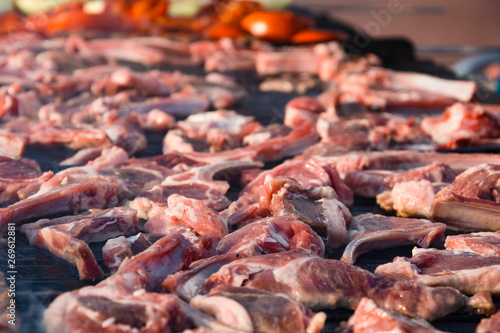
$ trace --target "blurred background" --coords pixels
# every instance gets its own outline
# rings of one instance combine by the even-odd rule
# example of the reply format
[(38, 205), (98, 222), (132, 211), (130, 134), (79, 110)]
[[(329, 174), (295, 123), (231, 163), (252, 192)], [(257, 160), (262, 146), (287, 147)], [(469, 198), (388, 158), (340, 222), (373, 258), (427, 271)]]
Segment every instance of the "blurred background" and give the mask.
[[(414, 46), (413, 50), (419, 59), (429, 60), (452, 69), (457, 76), (471, 78), (492, 85), (491, 90), (499, 90), (498, 79), (500, 75), (500, 1), (496, 0), (331, 0), (260, 0), (267, 8), (276, 9), (290, 7), (299, 11), (306, 11), (320, 17), (342, 23), (375, 40), (402, 37), (408, 39)], [(29, 14), (34, 12), (46, 10), (69, 0), (0, 0), (0, 11), (15, 8)], [(199, 7), (207, 3), (211, 0), (170, 0), (168, 16), (187, 17), (195, 15)], [(87, 0), (89, 10), (99, 11), (103, 6), (104, 0)]]

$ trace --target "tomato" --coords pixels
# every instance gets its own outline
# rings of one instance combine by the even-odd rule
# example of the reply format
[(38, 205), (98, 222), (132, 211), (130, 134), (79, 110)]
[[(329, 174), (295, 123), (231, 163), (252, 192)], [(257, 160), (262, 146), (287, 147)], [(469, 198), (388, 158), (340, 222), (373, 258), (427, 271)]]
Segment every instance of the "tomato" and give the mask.
[(293, 35), (291, 38), (292, 43), (296, 44), (315, 43), (325, 42), (335, 40), (345, 40), (347, 36), (343, 32), (329, 31), (325, 30), (305, 29), (307, 30), (302, 30)]
[(232, 25), (228, 24), (216, 24), (209, 29), (208, 34), (209, 38), (217, 40), (225, 37), (234, 38), (238, 38), (243, 37), (247, 35), (247, 33), (237, 26)]
[(257, 37), (271, 42), (282, 43), (288, 42), (292, 36), (304, 26), (304, 21), (298, 17), (291, 11), (257, 11), (245, 16), (241, 22), (242, 27), (253, 35)]

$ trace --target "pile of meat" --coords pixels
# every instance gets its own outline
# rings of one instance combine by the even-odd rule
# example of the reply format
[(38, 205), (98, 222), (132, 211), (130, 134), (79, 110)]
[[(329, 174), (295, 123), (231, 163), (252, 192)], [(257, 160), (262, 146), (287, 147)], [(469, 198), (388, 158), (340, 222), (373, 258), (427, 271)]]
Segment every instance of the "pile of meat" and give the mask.
[[(439, 332), (429, 322), (457, 312), (490, 315), (496, 312), (494, 301), (500, 294), (500, 171), (500, 154), (466, 154), (435, 151), (496, 145), (500, 137), (500, 107), (470, 102), (477, 87), (473, 82), (446, 80), (422, 74), (394, 72), (380, 67), (375, 56), (349, 58), (336, 43), (290, 48), (265, 45), (240, 45), (230, 40), (185, 43), (154, 37), (85, 40), (75, 36), (47, 39), (27, 32), (4, 36), (0, 46), (0, 137), (3, 141), (0, 162), (0, 231), (3, 235), (9, 225), (16, 224), (32, 246), (43, 248), (74, 266), (75, 278), (95, 280), (95, 284), (59, 295), (46, 310), (44, 324), (46, 332), (321, 332), (328, 316), (323, 311), (341, 308), (355, 310), (353, 316), (339, 328), (344, 332)], [(303, 96), (289, 100), (281, 123), (260, 123), (259, 116), (272, 110), (254, 110), (256, 117), (232, 110), (246, 93), (238, 78), (251, 71), (263, 76), (313, 77), (324, 90), (317, 97)], [(59, 171), (41, 169), (36, 161), (22, 157), (25, 145), (44, 146), (65, 145), (77, 153), (60, 163)], [(355, 265), (358, 258), (370, 251), (415, 245), (412, 258), (396, 257), (393, 262), (383, 262), (371, 271)], [(203, 66), (209, 75), (199, 76), (149, 69), (154, 65)], [(137, 157), (148, 145), (146, 134), (152, 131), (163, 134), (162, 155)], [(370, 198), (390, 214), (352, 214), (360, 197)], [(500, 326), (498, 313), (481, 321), (476, 332), (492, 332)], [(93, 242), (102, 243), (103, 264), (96, 261)], [(149, 66), (147, 70), (130, 70), (130, 62)], [(232, 201), (226, 194), (239, 189)]]

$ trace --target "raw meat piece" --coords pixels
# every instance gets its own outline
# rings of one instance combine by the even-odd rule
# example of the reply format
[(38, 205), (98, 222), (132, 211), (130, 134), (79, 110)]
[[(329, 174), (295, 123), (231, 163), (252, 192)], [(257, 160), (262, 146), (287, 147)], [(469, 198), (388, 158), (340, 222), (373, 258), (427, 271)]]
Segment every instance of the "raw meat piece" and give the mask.
[[(305, 122), (300, 126), (293, 128), (287, 135), (275, 137), (265, 142), (260, 140), (256, 143), (251, 145), (221, 152), (215, 153), (192, 153), (187, 155), (201, 161), (206, 161), (206, 163), (219, 163), (240, 160), (258, 160), (266, 162), (278, 161), (283, 158), (299, 154), (312, 144), (316, 142), (318, 137), (313, 125), (309, 122)], [(270, 137), (268, 133), (265, 133), (265, 140)], [(168, 152), (168, 149), (164, 149), (164, 153)]]
[(451, 185), (443, 189), (437, 193), (433, 202), (431, 210), (430, 219), (434, 221), (438, 221), (446, 223), (449, 228), (459, 230), (482, 231), (495, 231), (500, 229), (500, 194), (499, 190), (500, 178), (500, 165), (487, 164), (483, 164), (471, 168), (459, 175)]
[(480, 145), (482, 139), (489, 138), (500, 138), (500, 118), (498, 112), (488, 110), (488, 106), (484, 105), (469, 103), (456, 103), (447, 108), (441, 116), (433, 117), (426, 117), (422, 120), (421, 127), (435, 142), (439, 144), (439, 148), (452, 149)]
[(187, 327), (187, 320), (181, 307), (179, 299), (175, 295), (165, 294), (140, 292), (119, 297), (112, 297), (94, 293), (90, 294), (78, 291), (71, 293), (66, 293), (58, 297), (45, 312), (43, 323), (47, 333), (70, 332), (80, 332), (84, 330), (90, 332), (103, 332), (107, 331), (118, 332), (178, 332)]
[(190, 304), (199, 310), (212, 316), (219, 322), (229, 327), (246, 332), (298, 332), (319, 333), (323, 329), (326, 318), (326, 314), (322, 312), (315, 314), (311, 311), (299, 303), (283, 295), (276, 294), (269, 292), (249, 289), (247, 288), (222, 286), (218, 288), (214, 288), (208, 296), (197, 296), (191, 300)]
[(444, 333), (436, 329), (426, 321), (408, 318), (399, 314), (387, 311), (379, 307), (370, 298), (362, 298), (357, 307), (354, 313), (343, 326), (340, 332), (345, 333), (369, 333), (373, 332), (402, 333)]
[(84, 93), (82, 94), (63, 102), (56, 101), (52, 103), (46, 104), (41, 107), (38, 112), (38, 119), (41, 121), (49, 121), (53, 122), (58, 125), (62, 125), (64, 124), (71, 123), (71, 118), (73, 114), (81, 112), (90, 104), (95, 100), (95, 97), (90, 95), (89, 93)]
[[(236, 176), (242, 168), (254, 168), (261, 165), (257, 162), (229, 162), (227, 163), (217, 164), (193, 168), (185, 172), (167, 177), (162, 183), (153, 187), (148, 191), (141, 193), (130, 203), (130, 207), (138, 210), (138, 217), (150, 219), (159, 214), (168, 206), (167, 201), (169, 196), (173, 194), (179, 194), (191, 198), (200, 200), (209, 207), (218, 211), (224, 209), (230, 201), (224, 196), (230, 187), (226, 180), (230, 180), (231, 175)], [(213, 180), (217, 174), (221, 175), (225, 180)]]
[(125, 207), (116, 207), (104, 210), (96, 209), (91, 209), (89, 214), (65, 216), (53, 219), (42, 219), (36, 222), (22, 225), (20, 229), (22, 233), (26, 234), (30, 244), (33, 245), (37, 244), (38, 234), (44, 229), (49, 228), (56, 229), (81, 240), (87, 243), (94, 242), (100, 242), (119, 235), (137, 232), (138, 228), (138, 221), (136, 211)]
[(172, 231), (176, 230), (182, 234), (194, 244), (198, 238), (203, 237), (204, 246), (210, 246), (214, 251), (217, 244), (222, 238), (228, 234), (227, 222), (224, 220), (199, 200), (186, 198), (177, 194), (173, 194), (168, 197), (168, 206), (163, 213), (147, 221), (144, 226), (144, 230), (150, 233), (167, 234)]
[(218, 111), (208, 112), (189, 116), (183, 121), (178, 121), (177, 126), (189, 137), (199, 139), (207, 137), (211, 130), (219, 130), (224, 133), (234, 136), (241, 140), (247, 135), (261, 127), (259, 123), (255, 121), (253, 117), (245, 116), (238, 114), (235, 111), (219, 110)]
[(488, 318), (485, 318), (481, 320), (479, 324), (476, 328), (476, 333), (492, 333), (500, 331), (500, 311)]
[(137, 152), (146, 150), (147, 146), (147, 140), (145, 135), (141, 128), (138, 116), (132, 114), (119, 118), (102, 129), (111, 142), (113, 144), (124, 149), (130, 156), (135, 154)]
[(473, 303), (474, 297), (469, 299), (455, 289), (447, 287), (432, 288), (418, 284), (412, 281), (399, 281), (394, 284), (382, 275), (374, 274), (355, 266), (333, 259), (324, 259), (310, 254), (292, 251), (241, 259), (225, 265), (204, 282), (203, 290), (208, 291), (219, 285), (241, 286), (285, 294), (311, 308), (323, 309), (328, 308), (342, 307), (354, 309), (363, 297), (369, 297), (379, 306), (385, 309), (397, 311), (412, 317), (431, 320), (445, 316), (462, 308), (476, 306), (482, 311), (491, 311), (494, 307), (492, 301), (485, 296), (483, 303)]
[[(333, 156), (318, 156), (313, 158), (323, 166), (327, 165), (335, 167), (342, 178), (350, 170), (406, 170), (431, 164), (434, 162), (445, 164), (451, 167), (455, 172), (460, 173), (474, 166), (485, 163), (500, 164), (500, 154), (469, 154), (424, 152), (420, 152), (417, 154), (413, 151), (401, 150), (403, 151), (388, 151), (380, 152), (351, 152), (341, 155), (337, 154)], [(312, 156), (305, 155), (301, 158), (311, 158)]]
[(253, 120), (253, 117), (242, 116), (233, 111), (220, 110), (212, 112), (207, 112), (200, 114), (190, 115), (185, 121), (181, 121), (176, 124), (180, 131), (169, 131), (166, 136), (163, 143), (163, 152), (178, 151), (188, 152), (199, 151), (208, 151), (213, 152), (231, 149), (239, 147), (243, 138), (261, 127), (259, 123)]
[(135, 211), (125, 208), (116, 208), (100, 212), (92, 212), (93, 217), (80, 216), (79, 220), (72, 216), (68, 218), (59, 218), (54, 221), (48, 220), (41, 220), (32, 224), (23, 225), (22, 231), (27, 235), (30, 241), (30, 245), (37, 245), (38, 247), (47, 249), (53, 254), (66, 260), (77, 267), (79, 273), (80, 279), (91, 279), (103, 277), (103, 273), (98, 265), (94, 256), (87, 243), (103, 241), (110, 237), (137, 232), (138, 228), (138, 221)]
[[(208, 252), (203, 251), (202, 244), (197, 244), (199, 248), (194, 248), (192, 243), (179, 233), (175, 231), (157, 241), (144, 251), (130, 258), (126, 258), (122, 263), (116, 273), (96, 287), (113, 288), (115, 284), (119, 284), (116, 288), (126, 291), (128, 294), (138, 289), (144, 288), (148, 291), (158, 290), (162, 282), (167, 276), (180, 270), (188, 267), (192, 261), (203, 258), (202, 255)], [(128, 279), (129, 275), (131, 278), (125, 284), (119, 280), (123, 279)]]
[(324, 44), (319, 44), (313, 48), (303, 48), (297, 47), (289, 50), (272, 52), (273, 51), (264, 51), (258, 52), (255, 61), (256, 70), (259, 75), (272, 75), (282, 73), (305, 73), (318, 74), (322, 80), (328, 77), (336, 70), (339, 63), (345, 56), (342, 47), (335, 42)]
[(56, 256), (64, 259), (73, 265), (77, 267), (80, 279), (98, 279), (103, 277), (104, 275), (87, 243), (77, 238), (73, 237), (62, 229), (48, 227), (41, 230), (37, 233), (36, 240), (38, 247), (47, 249)]
[(71, 35), (66, 41), (66, 50), (69, 52), (76, 52), (83, 56), (102, 56), (110, 59), (134, 62), (146, 65), (145, 66), (159, 64), (165, 62), (167, 58), (160, 50), (144, 45), (136, 40), (130, 39), (97, 39), (86, 41), (78, 35)]
[(4, 124), (4, 128), (16, 134), (25, 140), (27, 144), (32, 145), (52, 146), (55, 145), (66, 145), (70, 148), (76, 150), (89, 147), (102, 147), (109, 146), (110, 142), (106, 134), (103, 130), (88, 126), (74, 127), (76, 126), (61, 126), (49, 121), (41, 121), (29, 120), (23, 117), (19, 117)]
[(0, 156), (8, 157), (14, 159), (19, 159), (23, 155), (26, 143), (24, 139), (14, 133), (7, 131), (0, 130)]
[(251, 223), (231, 233), (223, 238), (217, 245), (217, 252), (223, 254), (237, 254), (241, 257), (249, 257), (268, 253), (281, 252), (296, 249), (301, 249), (313, 252), (322, 257), (325, 251), (323, 242), (317, 234), (307, 225), (293, 218), (287, 217), (272, 217), (259, 220)]
[(36, 161), (22, 158), (23, 159), (14, 159), (7, 157), (0, 156), (0, 203), (8, 203), (17, 201), (37, 192), (43, 183), (52, 177), (53, 173), (52, 171), (42, 173), (39, 166)]
[(255, 62), (256, 52), (252, 51), (243, 50), (236, 52), (229, 52), (220, 50), (212, 53), (206, 58), (204, 68), (206, 72), (255, 72)]
[(331, 181), (329, 175), (319, 164), (312, 160), (296, 161), (291, 160), (283, 163), (270, 170), (265, 171), (259, 174), (256, 178), (243, 188), (239, 195), (238, 200), (232, 203), (221, 215), (227, 220), (230, 225), (234, 225), (249, 219), (255, 218), (258, 208), (261, 192), (264, 187), (265, 178), (269, 175), (272, 177), (280, 176), (284, 176), (292, 178), (299, 182), (305, 188), (327, 186), (331, 185)]
[(458, 101), (467, 102), (472, 98), (477, 88), (477, 84), (472, 81), (456, 81), (443, 79), (424, 74), (398, 72), (370, 66), (365, 69), (350, 69), (337, 72), (333, 79), (342, 94), (348, 94), (355, 97), (357, 101), (373, 110), (388, 108), (415, 107), (419, 108), (438, 109), (448, 106)]
[(300, 96), (292, 99), (286, 104), (285, 109), (285, 116), (283, 121), (285, 126), (300, 126), (303, 122), (308, 121), (315, 124), (319, 116), (319, 114), (325, 111), (322, 105), (316, 98), (308, 96)]
[(282, 74), (277, 77), (268, 77), (263, 80), (259, 85), (259, 91), (264, 92), (296, 93), (300, 95), (304, 95), (310, 90), (317, 90), (321, 88), (321, 83), (318, 78), (314, 75), (309, 73), (303, 73), (299, 74)]
[(442, 223), (433, 223), (427, 220), (390, 217), (372, 214), (363, 214), (355, 217), (349, 228), (349, 243), (345, 249), (343, 254), (341, 260), (352, 265), (358, 256), (372, 250), (381, 249), (385, 249), (410, 244), (418, 245), (421, 247), (428, 247), (432, 244), (443, 239), (444, 232), (446, 231), (446, 225)]
[(485, 291), (495, 296), (500, 295), (500, 258), (497, 256), (482, 256), (470, 253), (454, 252), (445, 250), (413, 248), (413, 258), (396, 257), (393, 262), (378, 266), (375, 272), (383, 274), (392, 279), (416, 280), (420, 284), (431, 286), (449, 286), (457, 289), (466, 294), (472, 294)]
[(396, 183), (391, 190), (380, 193), (376, 198), (378, 205), (387, 211), (396, 211), (397, 215), (403, 217), (423, 217), (428, 219), (430, 217), (431, 207), (437, 192), (450, 184), (446, 183), (432, 183), (427, 180), (419, 180), (417, 181), (405, 181)]
[(104, 263), (112, 273), (116, 272), (121, 264), (125, 259), (141, 252), (148, 248), (155, 242), (166, 235), (162, 234), (150, 234), (138, 233), (137, 235), (126, 238), (123, 236), (107, 240), (102, 250), (103, 252), (103, 259)]
[(37, 219), (61, 213), (68, 213), (82, 211), (94, 208), (104, 208), (116, 206), (119, 200), (118, 195), (119, 185), (118, 180), (114, 177), (100, 175), (100, 172), (113, 169), (128, 159), (127, 153), (119, 148), (113, 148), (105, 152), (102, 156), (82, 167), (69, 168), (59, 172), (42, 184), (39, 191), (35, 194), (0, 210), (0, 232), (5, 232), (8, 223), (21, 223), (30, 219)]
[(319, 235), (323, 238), (328, 249), (336, 248), (347, 244), (348, 237), (347, 230), (352, 220), (352, 216), (346, 206), (336, 199), (337, 194), (333, 188), (327, 186), (306, 190), (295, 180), (281, 176), (273, 179), (269, 175), (265, 181), (263, 190), (261, 192), (259, 206), (260, 215), (264, 215), (267, 209), (272, 216), (288, 216), (299, 220), (308, 224)]
[(338, 148), (342, 148), (348, 150), (383, 150), (387, 148), (388, 141), (383, 135), (379, 135), (379, 133), (372, 131), (372, 126), (368, 119), (338, 119), (337, 116), (326, 113), (324, 113), (319, 116), (316, 126), (317, 131), (323, 142)]
[(128, 114), (133, 112), (141, 114), (146, 113), (154, 109), (162, 111), (173, 116), (184, 117), (196, 113), (202, 112), (207, 110), (210, 103), (207, 96), (203, 94), (180, 94), (178, 93), (168, 97), (156, 97), (148, 98), (142, 101), (136, 102), (131, 102), (120, 106), (118, 113), (122, 115)]
[(468, 252), (480, 255), (489, 256), (496, 256), (500, 257), (500, 233), (496, 232), (479, 232), (481, 233), (476, 233), (447, 236), (444, 244), (446, 249), (450, 251)]
[(204, 281), (219, 270), (223, 266), (233, 261), (240, 259), (240, 255), (237, 253), (230, 253), (228, 254), (217, 255), (195, 261), (190, 265), (188, 269), (170, 275), (163, 281), (162, 285), (168, 292), (175, 293), (180, 297), (186, 300), (190, 300), (202, 291)]
[(456, 174), (448, 165), (436, 162), (433, 162), (431, 165), (425, 166), (407, 170), (392, 171), (380, 170), (366, 170), (368, 171), (354, 170), (348, 171), (345, 176), (344, 180), (347, 186), (351, 188), (355, 194), (365, 197), (375, 197), (382, 192), (393, 189), (394, 185), (400, 182), (414, 180), (414, 181), (424, 179), (433, 182), (439, 182), (450, 183), (455, 179)]
[(173, 127), (175, 123), (175, 118), (171, 115), (161, 110), (157, 109), (153, 109), (146, 113), (136, 114), (138, 113), (131, 113), (131, 115), (135, 115), (138, 119), (140, 127), (144, 130), (149, 131), (165, 131)]
[(14, 94), (9, 94), (5, 96), (0, 96), (0, 118), (6, 120), (14, 119), (18, 117), (25, 117), (29, 119), (37, 119), (38, 111), (42, 106), (44, 104), (39, 95), (35, 91), (31, 90), (26, 92), (24, 91)]

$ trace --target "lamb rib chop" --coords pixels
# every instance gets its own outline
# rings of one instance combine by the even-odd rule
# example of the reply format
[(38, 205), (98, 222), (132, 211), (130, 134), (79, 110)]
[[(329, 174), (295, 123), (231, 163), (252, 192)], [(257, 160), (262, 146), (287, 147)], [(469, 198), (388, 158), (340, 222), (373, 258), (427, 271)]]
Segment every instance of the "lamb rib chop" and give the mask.
[(431, 244), (443, 239), (444, 232), (446, 231), (446, 225), (442, 223), (433, 223), (427, 220), (410, 219), (406, 218), (389, 217), (381, 215), (369, 214), (363, 214), (355, 217), (353, 223), (351, 223), (349, 231), (349, 243), (345, 249), (343, 254), (341, 260), (352, 265), (358, 256), (375, 249), (384, 249), (409, 244), (417, 244), (422, 247), (429, 247)]
[(119, 207), (102, 211), (98, 210), (94, 210), (88, 215), (71, 216), (53, 219), (54, 220), (45, 219), (30, 224), (26, 224), (21, 227), (21, 231), (26, 234), (31, 245), (35, 245), (48, 250), (53, 254), (64, 259), (77, 266), (80, 277), (80, 279), (88, 279), (101, 278), (103, 274), (98, 265), (94, 256), (87, 243), (103, 241), (111, 237), (137, 232), (138, 228), (138, 223), (136, 211), (123, 207)]
[(240, 287), (222, 286), (211, 290), (210, 294), (206, 296), (198, 295), (191, 300), (190, 304), (197, 309), (212, 316), (219, 322), (236, 330), (247, 332), (253, 332), (286, 333), (290, 332), (305, 333), (320, 333), (326, 320), (326, 314), (322, 312), (315, 314), (301, 304), (283, 295), (252, 289)]
[(479, 232), (481, 233), (476, 233), (446, 236), (445, 245), (446, 250), (453, 251), (468, 252), (480, 255), (489, 256), (500, 256), (500, 232)]
[(500, 229), (500, 193), (499, 189), (500, 179), (500, 165), (487, 164), (483, 164), (471, 168), (459, 175), (451, 185), (439, 191), (436, 195), (432, 204), (430, 218), (432, 220), (446, 223), (450, 229), (476, 231), (495, 231)]
[[(209, 234), (205, 234), (203, 228), (198, 230), (198, 235), (193, 232), (189, 235), (189, 240), (184, 236), (189, 234), (185, 227), (179, 226), (177, 230), (171, 230), (169, 234), (161, 238), (141, 253), (124, 260), (116, 273), (94, 286), (85, 287), (71, 292), (65, 293), (56, 298), (45, 312), (44, 319), (45, 328), (49, 332), (68, 332), (79, 331), (81, 322), (92, 328), (100, 329), (104, 326), (109, 326), (111, 330), (125, 327), (128, 330), (148, 328), (152, 325), (159, 325), (158, 330), (162, 331), (168, 329), (173, 322), (178, 324), (184, 320), (176, 297), (169, 294), (155, 294), (150, 292), (159, 290), (161, 282), (169, 275), (181, 269), (188, 267), (191, 262), (211, 254), (215, 248), (215, 244), (205, 241)], [(211, 225), (212, 221), (208, 221), (203, 227), (207, 230), (213, 230), (218, 225)], [(175, 303), (174, 307), (162, 302), (166, 300)], [(183, 326), (176, 326), (175, 331), (181, 330)], [(171, 317), (172, 313), (176, 312), (177, 316)], [(130, 306), (126, 305), (129, 301), (133, 302)], [(122, 313), (116, 315), (115, 310)], [(157, 311), (161, 311), (159, 315), (155, 315)], [(142, 302), (152, 302), (147, 305)]]
[(257, 162), (228, 162), (223, 163), (192, 168), (187, 171), (167, 177), (162, 183), (153, 187), (149, 190), (141, 193), (130, 203), (130, 207), (137, 210), (140, 218), (150, 219), (159, 214), (168, 206), (167, 200), (170, 195), (176, 193), (184, 196), (202, 200), (206, 204), (211, 208), (218, 211), (223, 209), (228, 205), (229, 201), (225, 196), (230, 186), (226, 180), (214, 180), (214, 176), (218, 174), (222, 175), (225, 179), (230, 180), (231, 175), (236, 176), (241, 169), (259, 167), (261, 164)]
[(408, 170), (389, 171), (383, 170), (366, 170), (368, 171), (354, 170), (348, 171), (345, 176), (344, 180), (347, 186), (351, 188), (355, 194), (366, 197), (374, 197), (383, 192), (392, 189), (396, 183), (413, 180), (428, 180), (432, 182), (439, 182), (450, 183), (455, 179), (456, 174), (448, 165), (436, 162), (429, 165)]
[(131, 257), (147, 249), (155, 242), (161, 238), (165, 237), (165, 234), (151, 234), (137, 233), (139, 234), (125, 238), (124, 236), (108, 239), (102, 250), (103, 252), (103, 259), (104, 263), (112, 273), (115, 273), (118, 269), (120, 265), (127, 257)]
[(391, 282), (381, 274), (374, 274), (355, 266), (333, 259), (324, 259), (304, 252), (291, 251), (265, 255), (237, 260), (225, 265), (204, 282), (203, 290), (208, 291), (219, 285), (241, 286), (285, 294), (311, 308), (323, 309), (327, 308), (344, 307), (354, 309), (363, 297), (369, 297), (379, 306), (385, 309), (397, 311), (412, 317), (430, 320), (442, 317), (465, 307), (478, 307), (483, 311), (491, 311), (494, 307), (491, 298), (487, 298), (485, 294), (480, 294), (482, 303), (476, 301), (478, 295), (469, 299), (454, 288), (446, 287), (433, 288), (421, 285), (411, 281), (403, 281)]
[(364, 333), (377, 332), (382, 333), (386, 332), (423, 333), (445, 333), (436, 329), (426, 321), (422, 320), (411, 319), (391, 311), (387, 311), (377, 306), (375, 302), (368, 298), (363, 297), (359, 303), (354, 313), (342, 327), (339, 333), (350, 333), (354, 332), (359, 333)]
[(405, 181), (396, 183), (391, 190), (382, 192), (376, 198), (378, 204), (386, 211), (396, 211), (397, 215), (403, 217), (418, 217), (429, 218), (430, 216), (432, 204), (436, 195), (440, 190), (449, 185), (448, 183), (432, 183), (427, 180), (419, 180), (417, 181)]
[(466, 294), (472, 294), (480, 292), (488, 292), (495, 296), (500, 295), (500, 258), (497, 256), (483, 256), (471, 253), (432, 249), (424, 249), (414, 248), (412, 258), (396, 257), (392, 263), (388, 263), (377, 267), (376, 273), (383, 274), (389, 278), (394, 279), (414, 280), (421, 284), (431, 286), (449, 286), (457, 289)]
[(49, 172), (42, 173), (40, 167), (36, 161), (22, 158), (23, 159), (13, 159), (8, 157), (0, 156), (0, 203), (10, 203), (29, 196), (32, 194), (37, 192), (42, 184), (53, 176), (53, 172), (49, 171)]

